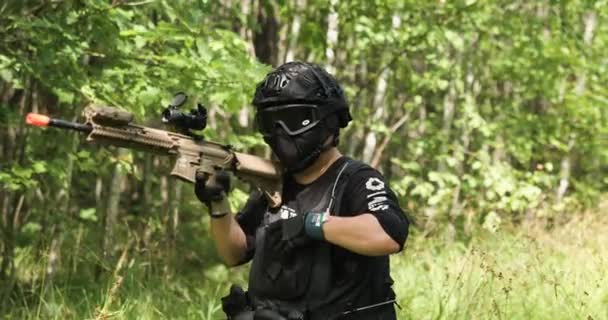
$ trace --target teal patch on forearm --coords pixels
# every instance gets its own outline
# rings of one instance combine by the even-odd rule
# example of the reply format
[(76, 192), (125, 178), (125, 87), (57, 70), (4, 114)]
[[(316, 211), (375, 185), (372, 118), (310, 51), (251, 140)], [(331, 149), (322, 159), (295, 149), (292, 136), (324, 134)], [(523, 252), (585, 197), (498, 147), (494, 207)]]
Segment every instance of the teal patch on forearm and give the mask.
[(305, 223), (305, 230), (307, 235), (312, 238), (318, 240), (325, 240), (325, 238), (322, 227), (327, 220), (328, 214), (326, 213), (320, 213), (310, 212), (306, 214)]

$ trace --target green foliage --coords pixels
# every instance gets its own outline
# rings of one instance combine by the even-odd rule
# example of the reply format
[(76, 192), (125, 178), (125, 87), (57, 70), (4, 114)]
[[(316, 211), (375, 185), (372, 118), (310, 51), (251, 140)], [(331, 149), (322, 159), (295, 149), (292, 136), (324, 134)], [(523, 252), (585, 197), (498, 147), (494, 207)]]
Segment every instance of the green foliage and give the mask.
[(46, 163), (43, 161), (35, 161), (31, 166), (25, 167), (18, 166), (18, 165), (6, 170), (6, 172), (0, 172), (0, 181), (8, 190), (13, 191), (18, 191), (28, 189), (33, 187), (37, 185), (37, 181), (33, 178), (37, 175), (47, 172)]
[[(596, 174), (606, 171), (606, 126), (608, 115), (603, 84), (607, 80), (602, 61), (606, 43), (604, 22), (608, 15), (606, 3), (572, 2), (565, 6), (517, 1), (506, 5), (483, 1), (421, 3), (409, 2), (372, 1), (363, 4), (339, 6), (341, 30), (353, 32), (355, 41), (343, 33), (338, 46), (348, 49), (336, 72), (347, 84), (347, 92), (353, 93), (356, 119), (353, 139), (363, 140), (371, 132), (379, 136), (392, 135), (386, 155), (393, 165), (390, 169), (393, 184), (404, 200), (413, 205), (416, 216), (423, 207), (449, 215), (438, 216), (450, 220), (468, 210), (497, 213), (504, 217), (517, 217), (532, 210), (544, 216), (575, 209), (576, 205), (552, 211), (541, 209), (542, 203), (554, 201), (563, 176), (570, 181), (568, 198), (571, 205), (577, 202), (588, 205), (597, 201), (598, 191), (607, 188)], [(393, 134), (386, 130), (401, 116), (408, 116), (408, 121)], [(377, 105), (380, 80), (388, 83), (381, 104)], [(355, 65), (360, 61), (365, 61), (365, 70)]]
[[(608, 190), (608, 67), (605, 54), (608, 47), (608, 1), (531, 2), (374, 0), (360, 1), (284, 1), (269, 3), (212, 0), (184, 1), (69, 0), (65, 1), (7, 1), (0, 5), (0, 258), (0, 279), (16, 280), (0, 288), (0, 313), (10, 306), (9, 318), (212, 318), (218, 316), (219, 298), (227, 289), (227, 278), (245, 284), (245, 273), (220, 267), (210, 239), (205, 209), (193, 196), (191, 186), (169, 179), (171, 159), (90, 145), (75, 133), (26, 127), (22, 121), (27, 111), (75, 121), (88, 103), (114, 105), (134, 112), (138, 123), (160, 127), (160, 112), (176, 91), (189, 94), (188, 109), (200, 102), (209, 108), (209, 125), (204, 138), (229, 144), (241, 151), (269, 155), (262, 138), (251, 126), (253, 111), (249, 105), (255, 86), (271, 68), (257, 61), (282, 61), (289, 51), (299, 60), (309, 60), (332, 68), (349, 96), (354, 122), (341, 133), (341, 149), (350, 156), (372, 162), (390, 179), (392, 187), (424, 236), (452, 234), (447, 240), (420, 238), (394, 264), (403, 317), (479, 318), (490, 313), (498, 318), (605, 318), (605, 291), (588, 289), (586, 298), (569, 282), (550, 288), (545, 284), (563, 275), (586, 285), (600, 278), (604, 266), (573, 266), (557, 247), (545, 254), (531, 238), (504, 234), (507, 225), (533, 219), (551, 228), (596, 205)], [(123, 252), (129, 253), (129, 262), (121, 268), (124, 282), (117, 298), (108, 294), (118, 278), (114, 274)], [(249, 188), (236, 180), (230, 201), (235, 212), (245, 202)], [(568, 302), (550, 310), (553, 294)], [(534, 274), (528, 283), (514, 273)], [(522, 269), (522, 263), (539, 264), (538, 269)], [(336, 18), (337, 30), (329, 30), (330, 17)], [(535, 299), (539, 303), (529, 307), (524, 299)], [(335, 43), (327, 36), (337, 32)]]

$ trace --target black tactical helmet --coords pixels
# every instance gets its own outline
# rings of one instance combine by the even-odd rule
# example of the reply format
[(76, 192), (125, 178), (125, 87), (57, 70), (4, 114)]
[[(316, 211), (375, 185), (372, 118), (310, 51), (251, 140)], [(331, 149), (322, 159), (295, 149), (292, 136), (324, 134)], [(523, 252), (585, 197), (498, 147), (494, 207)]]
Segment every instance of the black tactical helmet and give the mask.
[(254, 97), (252, 104), (259, 110), (270, 107), (293, 104), (312, 104), (317, 105), (322, 113), (320, 117), (324, 118), (332, 114), (336, 114), (339, 126), (345, 128), (352, 119), (348, 108), (348, 104), (346, 98), (342, 89), (334, 77), (321, 67), (315, 64), (300, 62), (289, 62), (280, 66), (267, 75), (265, 79), (257, 85)]

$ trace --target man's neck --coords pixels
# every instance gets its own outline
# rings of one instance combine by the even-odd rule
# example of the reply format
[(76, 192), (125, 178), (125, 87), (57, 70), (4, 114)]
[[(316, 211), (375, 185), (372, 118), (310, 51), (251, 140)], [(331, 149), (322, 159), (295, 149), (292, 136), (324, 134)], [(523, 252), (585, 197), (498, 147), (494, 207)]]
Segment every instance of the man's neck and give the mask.
[(294, 179), (297, 183), (305, 185), (313, 182), (327, 171), (328, 168), (338, 159), (343, 155), (340, 152), (335, 146), (331, 148), (322, 152), (314, 163), (310, 166), (302, 171), (293, 174)]

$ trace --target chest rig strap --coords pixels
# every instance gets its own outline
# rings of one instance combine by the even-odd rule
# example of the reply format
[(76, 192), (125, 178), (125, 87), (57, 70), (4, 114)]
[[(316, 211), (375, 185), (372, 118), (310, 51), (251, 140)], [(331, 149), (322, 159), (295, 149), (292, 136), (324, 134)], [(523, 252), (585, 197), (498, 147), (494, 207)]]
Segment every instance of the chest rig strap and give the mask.
[[(318, 308), (327, 309), (327, 302), (325, 300), (332, 285), (332, 274), (331, 244), (327, 243), (321, 243), (317, 251), (315, 262), (312, 269), (312, 277), (306, 300), (306, 307), (309, 313), (315, 314)], [(341, 216), (341, 207), (343, 195), (351, 175), (363, 167), (361, 163), (347, 157), (345, 162), (342, 166), (334, 181), (328, 206), (324, 211), (335, 216)], [(333, 305), (327, 312), (330, 314), (343, 311), (346, 306), (341, 306)]]

